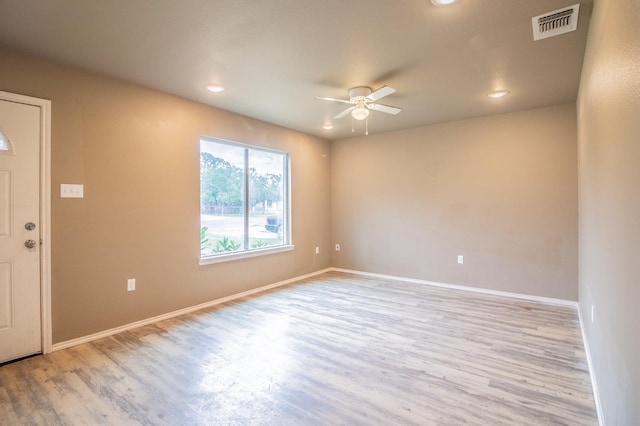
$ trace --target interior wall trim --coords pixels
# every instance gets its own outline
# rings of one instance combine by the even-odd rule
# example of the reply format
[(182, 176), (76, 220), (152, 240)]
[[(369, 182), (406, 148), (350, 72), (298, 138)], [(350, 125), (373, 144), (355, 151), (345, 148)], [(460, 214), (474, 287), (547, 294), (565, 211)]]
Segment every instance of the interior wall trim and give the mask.
[(590, 377), (592, 385), (598, 420), (600, 426), (605, 426), (605, 422), (602, 408), (601, 399), (599, 394), (595, 372), (592, 359), (591, 352), (582, 316), (580, 306), (578, 306), (578, 313), (582, 337), (586, 355)]
[(57, 343), (52, 346), (52, 351), (57, 351), (81, 344), (86, 343), (123, 332), (189, 313), (254, 294), (302, 280), (330, 271), (332, 268), (326, 268), (318, 271), (281, 281), (217, 299), (156, 316), (147, 319), (141, 320), (81, 337)]
[(479, 293), (491, 295), (529, 300), (547, 304), (565, 306), (578, 309), (578, 302), (569, 300), (553, 298), (494, 290), (452, 284), (442, 283), (432, 281), (382, 274), (372, 273), (361, 271), (338, 268), (328, 268), (332, 271), (348, 273), (365, 276), (406, 282), (431, 286)]
[(578, 302), (567, 300), (480, 288), (471, 287), (437, 282), (390, 275), (331, 267), (307, 274), (295, 277), (203, 303), (174, 311), (81, 337), (57, 343), (51, 346), (51, 351), (56, 351), (92, 341), (182, 315), (262, 292), (319, 275), (328, 272), (339, 272), (411, 283), (497, 296), (521, 299), (559, 306), (571, 307), (577, 310), (594, 396), (599, 425), (605, 426), (602, 413), (602, 407), (596, 379), (594, 372), (591, 354)]
[[(437, 282), (390, 275), (373, 273), (361, 271), (330, 267), (308, 274), (295, 277), (232, 295), (199, 304), (131, 323), (73, 339), (53, 344), (50, 351), (55, 351), (86, 343), (102, 338), (171, 318), (234, 300), (305, 279), (331, 271), (347, 273), (364, 276), (381, 278), (431, 286), (479, 293), (498, 296), (522, 299), (543, 303), (571, 307), (579, 312), (578, 302), (560, 299), (478, 288)], [(593, 377), (593, 369), (589, 363), (590, 373)], [(586, 340), (583, 333), (583, 338), (586, 348)]]

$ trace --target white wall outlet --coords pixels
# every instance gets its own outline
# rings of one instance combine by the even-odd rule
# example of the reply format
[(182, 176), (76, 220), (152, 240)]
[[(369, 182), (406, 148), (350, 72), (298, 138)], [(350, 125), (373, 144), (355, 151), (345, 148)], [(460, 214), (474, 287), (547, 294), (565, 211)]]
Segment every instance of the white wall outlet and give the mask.
[(60, 198), (83, 198), (83, 184), (60, 184)]
[(340, 244), (336, 244), (335, 246), (335, 250), (338, 251), (342, 250), (341, 249), (341, 248)]
[(319, 254), (320, 253), (320, 249), (317, 245), (315, 248), (315, 254)]
[(127, 280), (127, 291), (134, 291), (136, 288), (136, 280), (133, 278)]
[(462, 255), (458, 255), (457, 259), (457, 263), (459, 264), (463, 264), (464, 262), (464, 256)]

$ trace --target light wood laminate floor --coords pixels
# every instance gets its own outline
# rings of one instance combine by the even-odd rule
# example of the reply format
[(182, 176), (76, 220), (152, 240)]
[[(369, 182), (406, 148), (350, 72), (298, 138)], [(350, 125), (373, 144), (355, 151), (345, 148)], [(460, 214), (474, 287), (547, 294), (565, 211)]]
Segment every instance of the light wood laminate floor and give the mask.
[(308, 280), (78, 346), (0, 367), (0, 424), (218, 425), (361, 424), (479, 425), (596, 425), (597, 420), (589, 375), (576, 312), (573, 308), (333, 272)]

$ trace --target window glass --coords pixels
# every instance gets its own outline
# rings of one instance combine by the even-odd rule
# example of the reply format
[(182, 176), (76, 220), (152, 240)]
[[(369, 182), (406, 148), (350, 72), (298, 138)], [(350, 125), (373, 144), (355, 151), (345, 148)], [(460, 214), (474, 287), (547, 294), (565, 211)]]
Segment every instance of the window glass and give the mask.
[(288, 244), (288, 195), (286, 191), (288, 187), (288, 154), (225, 141), (203, 138), (200, 143), (201, 217), (200, 237), (201, 241), (201, 258), (261, 249)]
[(270, 152), (255, 150), (249, 150), (249, 199), (251, 210), (249, 217), (249, 237), (252, 248), (257, 248), (274, 245), (284, 244), (285, 230), (285, 222), (284, 217), (285, 203), (283, 180), (284, 176), (285, 155), (281, 153)]
[(0, 151), (6, 152), (10, 151), (9, 143), (8, 142), (5, 136), (0, 131)]

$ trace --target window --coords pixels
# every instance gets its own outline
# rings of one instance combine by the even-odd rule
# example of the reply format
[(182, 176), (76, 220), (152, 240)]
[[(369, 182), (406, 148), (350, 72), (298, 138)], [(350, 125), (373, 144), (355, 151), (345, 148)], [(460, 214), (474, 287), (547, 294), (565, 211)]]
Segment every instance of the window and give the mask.
[(265, 253), (277, 249), (290, 248), (289, 221), (289, 157), (287, 153), (215, 139), (202, 138), (200, 142), (201, 246), (201, 259), (225, 259)]
[(12, 150), (10, 144), (8, 140), (0, 130), (0, 154), (4, 154), (6, 153), (10, 154)]

